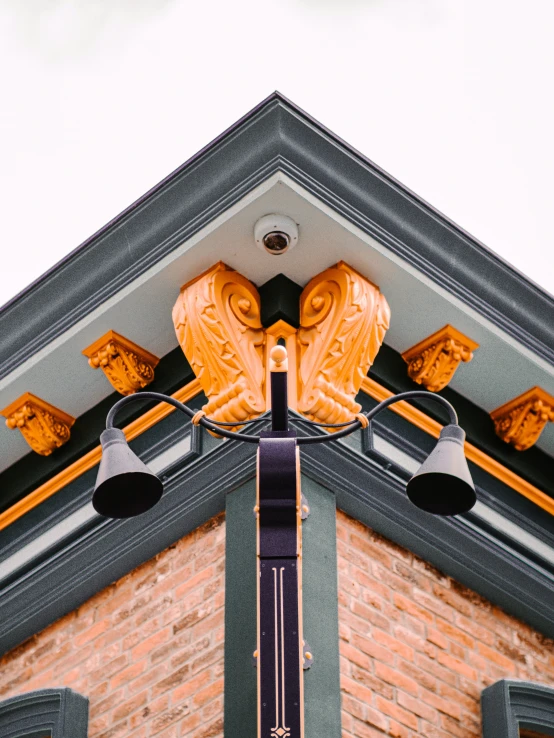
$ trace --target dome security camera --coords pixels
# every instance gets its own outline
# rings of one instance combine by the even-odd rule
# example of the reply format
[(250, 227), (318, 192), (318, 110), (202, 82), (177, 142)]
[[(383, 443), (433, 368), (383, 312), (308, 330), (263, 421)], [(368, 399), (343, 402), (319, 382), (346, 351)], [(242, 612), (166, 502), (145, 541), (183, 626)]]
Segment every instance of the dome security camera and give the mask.
[(256, 223), (254, 230), (254, 235), (256, 246), (261, 249), (272, 255), (280, 255), (292, 249), (298, 243), (298, 227), (295, 221), (287, 216), (276, 214), (272, 214), (261, 217)]

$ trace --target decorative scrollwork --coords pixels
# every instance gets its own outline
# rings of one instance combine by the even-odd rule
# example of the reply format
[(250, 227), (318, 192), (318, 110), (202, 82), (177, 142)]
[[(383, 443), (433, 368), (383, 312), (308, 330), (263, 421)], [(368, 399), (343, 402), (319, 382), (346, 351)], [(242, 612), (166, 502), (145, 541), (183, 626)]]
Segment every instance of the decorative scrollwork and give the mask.
[(535, 387), (490, 413), (497, 435), (504, 441), (512, 445), (517, 450), (522, 451), (531, 447), (538, 439), (547, 422), (554, 422), (554, 397), (550, 395), (539, 387)]
[(355, 398), (368, 371), (378, 352), (390, 323), (390, 308), (385, 298), (376, 286), (342, 261), (334, 267), (326, 270), (310, 281), (301, 295), (298, 339), (300, 352), (299, 371), (299, 396), (298, 409), (310, 418), (321, 422), (338, 423), (352, 420), (361, 409)]
[(479, 345), (448, 324), (441, 329), (404, 352), (402, 356), (408, 365), (408, 374), (413, 381), (424, 386), (429, 391), (437, 392), (444, 388), (450, 381), (461, 362), (469, 362), (473, 357), (473, 352)]
[(220, 421), (240, 423), (257, 416), (265, 411), (263, 350), (264, 334), (260, 319), (260, 298), (254, 285), (237, 272), (220, 262), (209, 270), (183, 287), (173, 309), (173, 320), (178, 340), (209, 401), (203, 408), (208, 416)]
[(82, 352), (89, 358), (89, 365), (95, 369), (101, 368), (114, 388), (123, 395), (129, 395), (146, 386), (154, 380), (154, 370), (159, 361), (158, 358), (138, 345), (115, 332), (111, 330)]
[(32, 450), (43, 456), (47, 456), (67, 442), (70, 437), (70, 429), (75, 421), (73, 417), (37, 397), (30, 393), (25, 393), (1, 412), (6, 419), (6, 424), (9, 429), (20, 431)]

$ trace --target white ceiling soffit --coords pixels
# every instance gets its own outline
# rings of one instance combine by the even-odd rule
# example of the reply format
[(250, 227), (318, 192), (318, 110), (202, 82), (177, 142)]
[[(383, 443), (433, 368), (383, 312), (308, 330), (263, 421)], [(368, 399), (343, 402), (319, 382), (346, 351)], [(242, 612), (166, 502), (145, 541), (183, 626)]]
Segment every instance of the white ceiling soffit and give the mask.
[[(537, 384), (554, 395), (554, 367), (422, 274), (313, 196), (282, 173), (277, 173), (139, 277), (33, 356), (0, 382), (0, 407), (5, 407), (27, 390), (77, 417), (114, 391), (103, 374), (90, 368), (81, 351), (111, 328), (161, 357), (178, 345), (171, 320), (171, 311), (181, 286), (221, 259), (259, 286), (281, 272), (302, 286), (319, 272), (342, 259), (380, 287), (390, 304), (392, 316), (386, 342), (400, 353), (448, 323), (481, 345), (471, 362), (459, 367), (449, 386), (488, 412)], [(268, 255), (254, 246), (253, 227), (258, 218), (273, 211), (288, 215), (299, 224), (300, 240), (294, 250), (279, 256)], [(29, 452), (29, 447), (18, 432), (8, 430), (2, 422), (0, 426), (1, 471)], [(554, 428), (547, 426), (537, 445), (554, 457)]]

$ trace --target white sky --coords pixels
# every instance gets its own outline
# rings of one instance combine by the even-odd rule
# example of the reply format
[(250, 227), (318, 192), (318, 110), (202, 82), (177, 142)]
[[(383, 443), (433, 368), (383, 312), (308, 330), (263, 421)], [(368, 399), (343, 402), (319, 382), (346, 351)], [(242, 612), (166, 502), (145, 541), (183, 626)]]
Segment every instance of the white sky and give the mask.
[(554, 246), (550, 223), (553, 202), (554, 142), (554, 0), (210, 0), (0, 0), (1, 127), (0, 148), (0, 189), (2, 212), (0, 304), (4, 303), (275, 89), (281, 92), (546, 289), (554, 294)]

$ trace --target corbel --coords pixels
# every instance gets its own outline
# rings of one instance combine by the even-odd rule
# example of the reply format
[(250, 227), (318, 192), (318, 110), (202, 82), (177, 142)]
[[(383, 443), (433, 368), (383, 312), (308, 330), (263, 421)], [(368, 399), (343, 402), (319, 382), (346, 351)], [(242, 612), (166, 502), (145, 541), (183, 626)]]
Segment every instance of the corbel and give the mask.
[(256, 287), (248, 280), (222, 262), (218, 263), (182, 287), (172, 312), (173, 322), (179, 343), (209, 401), (203, 408), (209, 417), (219, 421), (240, 423), (256, 417), (266, 410), (265, 389), (264, 346), (265, 337), (260, 317), (260, 298)]
[(424, 339), (403, 353), (402, 357), (408, 365), (408, 374), (413, 381), (424, 386), (428, 391), (437, 392), (443, 389), (451, 380), (460, 363), (472, 361), (473, 353), (479, 346), (478, 344), (447, 323), (443, 328)]
[(521, 395), (506, 403), (490, 413), (497, 435), (504, 441), (512, 445), (517, 451), (523, 451), (533, 446), (538, 439), (547, 422), (554, 421), (554, 397), (539, 387), (535, 386)]
[(70, 428), (75, 423), (75, 418), (32, 394), (26, 392), (0, 412), (6, 419), (6, 426), (12, 430), (19, 430), (31, 448), (40, 455), (47, 456), (67, 442), (70, 437)]
[(283, 341), (287, 349), (289, 366), (288, 385), (289, 406), (320, 422), (337, 423), (352, 420), (362, 407), (354, 400), (381, 345), (390, 320), (390, 309), (385, 298), (374, 284), (342, 261), (313, 278), (302, 292), (300, 299), (300, 326), (298, 330), (283, 320), (278, 320), (264, 330), (261, 321), (260, 297), (256, 287), (237, 272), (220, 262), (182, 287), (173, 311), (173, 320), (178, 340), (208, 399), (203, 409), (209, 417), (229, 423), (236, 423), (236, 427), (270, 409), (269, 374), (269, 352), (277, 344)]
[(300, 327), (298, 331), (298, 398), (298, 410), (313, 420), (326, 423), (339, 423), (352, 420), (361, 409), (355, 398), (378, 352), (390, 323), (390, 308), (380, 289), (343, 261), (314, 277), (303, 290), (300, 301)]
[(123, 395), (129, 395), (146, 386), (154, 380), (154, 370), (159, 361), (157, 357), (140, 346), (112, 330), (110, 330), (82, 352), (88, 359), (90, 366), (95, 369), (101, 369), (114, 388)]

